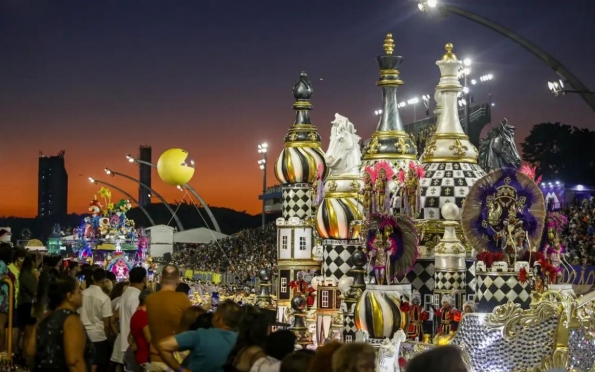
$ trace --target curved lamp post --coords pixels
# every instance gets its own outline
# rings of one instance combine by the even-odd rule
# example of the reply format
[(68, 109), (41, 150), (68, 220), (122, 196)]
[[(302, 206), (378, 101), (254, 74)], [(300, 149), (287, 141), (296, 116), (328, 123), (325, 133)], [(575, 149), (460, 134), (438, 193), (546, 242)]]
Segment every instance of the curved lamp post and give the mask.
[(132, 181), (136, 183), (143, 188), (150, 191), (151, 195), (155, 195), (165, 206), (171, 214), (175, 221), (179, 231), (183, 231), (184, 230), (183, 226), (176, 213), (172, 209), (165, 199), (155, 190), (136, 179), (128, 175), (118, 172), (112, 170), (106, 167), (105, 169), (105, 173), (113, 177), (118, 176), (125, 178)]
[(88, 177), (89, 181), (94, 184), (102, 184), (109, 187), (119, 191), (120, 192), (126, 196), (130, 200), (136, 203), (139, 207), (139, 208), (145, 215), (153, 227), (155, 224), (149, 213), (146, 210), (135, 198), (124, 190), (114, 185), (107, 182), (95, 179), (92, 177)]
[[(220, 228), (211, 210), (204, 200), (200, 196), (193, 187), (188, 184), (184, 184), (183, 187), (189, 191), (198, 201), (203, 207), (207, 213), (212, 223), (214, 228), (217, 232), (221, 233)], [(131, 163), (142, 164), (147, 165), (154, 168), (158, 167), (154, 164), (138, 159), (130, 154), (126, 156), (127, 160)]]
[(529, 40), (511, 30), (496, 23), (486, 18), (461, 8), (452, 5), (439, 3), (437, 0), (418, 0), (418, 5), (419, 9), (431, 15), (436, 15), (440, 17), (445, 17), (451, 14), (455, 14), (478, 23), (491, 29), (512, 40), (536, 56), (544, 62), (573, 88), (573, 93), (578, 93), (594, 112), (595, 110), (595, 97), (585, 85), (569, 70), (560, 62)]

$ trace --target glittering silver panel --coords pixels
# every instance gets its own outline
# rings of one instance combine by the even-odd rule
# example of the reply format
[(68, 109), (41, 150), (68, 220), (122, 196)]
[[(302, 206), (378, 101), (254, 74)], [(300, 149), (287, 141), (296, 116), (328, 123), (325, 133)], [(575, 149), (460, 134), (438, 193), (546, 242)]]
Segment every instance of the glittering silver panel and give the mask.
[(460, 293), (465, 291), (466, 286), (465, 282), (466, 272), (449, 272), (439, 271), (439, 269), (436, 269), (435, 276), (435, 292), (450, 292), (454, 290)]
[(570, 331), (569, 344), (568, 342), (569, 358), (568, 367), (575, 371), (586, 372), (591, 371), (592, 366), (595, 364), (595, 341), (592, 337), (588, 336), (588, 332), (584, 329), (576, 329)]
[(476, 281), (475, 264), (475, 260), (466, 261), (467, 272), (466, 275), (466, 294), (468, 295), (477, 293), (476, 292)]
[(455, 345), (463, 346), (468, 352), (474, 370), (480, 372), (508, 372), (525, 371), (541, 365), (542, 360), (553, 352), (554, 339), (558, 321), (558, 318), (550, 318), (537, 325), (524, 329), (517, 337), (508, 341), (504, 340), (501, 329), (488, 329), (484, 323), (485, 316), (478, 314), (469, 314), (463, 317), (458, 330), (451, 343)]
[(311, 199), (311, 192), (309, 184), (297, 184), (293, 185), (282, 185), (282, 214), (283, 218), (287, 219), (291, 217), (297, 217), (301, 219), (304, 219), (309, 216), (313, 215)]

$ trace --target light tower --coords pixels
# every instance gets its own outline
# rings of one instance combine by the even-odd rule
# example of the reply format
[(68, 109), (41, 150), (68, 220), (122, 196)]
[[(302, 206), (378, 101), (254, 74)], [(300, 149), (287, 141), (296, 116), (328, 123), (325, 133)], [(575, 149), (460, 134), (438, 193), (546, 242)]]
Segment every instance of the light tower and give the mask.
[[(441, 208), (447, 203), (454, 203), (461, 210), (469, 189), (478, 178), (486, 174), (477, 163), (478, 151), (470, 142), (468, 136), (464, 132), (459, 119), (457, 103), (457, 96), (463, 89), (456, 75), (462, 64), (452, 51), (453, 45), (449, 43), (445, 46), (446, 51), (441, 60), (436, 62), (440, 69), (441, 78), (436, 90), (436, 100), (439, 104), (440, 114), (436, 127), (436, 131), (428, 141), (421, 158), (426, 172), (424, 178), (420, 179), (422, 213), (423, 219), (428, 220), (429, 226), (433, 222), (446, 220), (441, 213)], [(455, 291), (462, 294), (466, 292), (467, 280), (466, 275), (467, 269), (465, 263), (457, 254), (435, 252), (435, 278), (434, 299), (435, 304), (440, 304), (440, 299), (442, 295)], [(462, 233), (456, 235), (462, 237)]]
[(299, 81), (294, 85), (293, 92), (295, 100), (293, 108), (296, 112), (295, 121), (285, 137), (283, 149), (276, 161), (274, 169), (275, 175), (282, 187), (282, 217), (277, 219), (278, 283), (277, 293), (278, 301), (278, 315), (280, 321), (287, 322), (288, 314), (288, 308), (293, 297), (299, 294), (294, 292), (290, 285), (292, 281), (306, 278), (298, 277), (298, 273), (310, 273), (313, 277), (313, 272), (319, 270), (321, 257), (315, 261), (313, 249), (313, 233), (311, 221), (313, 217), (312, 194), (312, 185), (318, 177), (318, 172), (322, 170), (322, 177), (326, 178), (327, 170), (320, 144), (320, 137), (315, 126), (311, 122), (309, 113), (312, 108), (310, 101), (313, 90), (306, 73), (302, 71)]

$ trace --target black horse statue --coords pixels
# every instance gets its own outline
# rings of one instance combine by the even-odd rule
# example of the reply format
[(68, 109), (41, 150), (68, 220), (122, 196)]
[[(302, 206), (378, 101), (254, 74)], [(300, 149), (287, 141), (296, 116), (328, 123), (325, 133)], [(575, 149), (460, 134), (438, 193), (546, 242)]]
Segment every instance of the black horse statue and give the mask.
[(503, 119), (499, 125), (489, 131), (485, 139), (480, 140), (479, 157), (479, 165), (483, 168), (486, 173), (505, 167), (510, 167), (518, 169), (521, 165), (522, 160), (517, 149), (514, 137), (514, 126), (508, 124), (507, 119)]

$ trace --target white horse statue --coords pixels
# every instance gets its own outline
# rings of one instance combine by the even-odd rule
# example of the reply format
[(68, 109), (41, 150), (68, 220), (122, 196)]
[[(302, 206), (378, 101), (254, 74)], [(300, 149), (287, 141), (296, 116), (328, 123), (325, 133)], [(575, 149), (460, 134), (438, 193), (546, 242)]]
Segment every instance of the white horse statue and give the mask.
[(361, 152), (359, 142), (361, 138), (357, 135), (353, 124), (345, 117), (336, 112), (335, 119), (332, 123), (331, 136), (328, 150), (326, 151), (325, 160), (330, 170), (330, 176), (355, 175), (359, 175), (359, 169), (361, 162)]
[(392, 340), (389, 340), (388, 337), (384, 340), (379, 349), (377, 359), (377, 372), (399, 372), (399, 365), (398, 363), (401, 343), (406, 341), (406, 336), (403, 330), (399, 329), (394, 335)]

